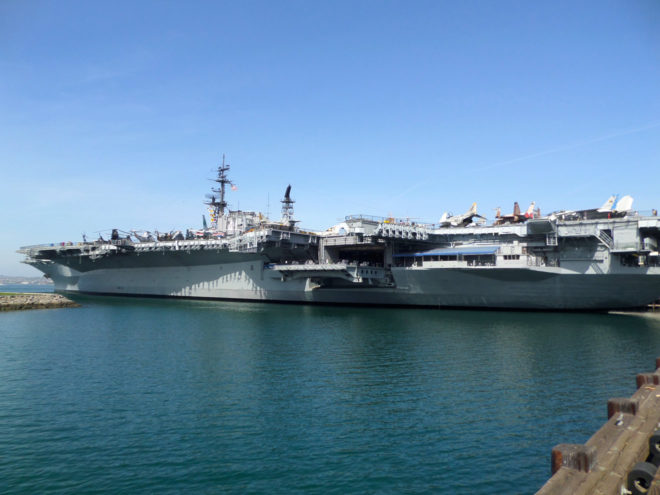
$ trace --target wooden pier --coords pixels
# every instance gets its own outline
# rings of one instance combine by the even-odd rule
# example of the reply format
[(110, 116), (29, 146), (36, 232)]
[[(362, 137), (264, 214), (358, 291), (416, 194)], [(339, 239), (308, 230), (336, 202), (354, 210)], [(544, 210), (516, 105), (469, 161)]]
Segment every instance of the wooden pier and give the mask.
[(551, 458), (552, 476), (536, 495), (585, 495), (589, 494), (606, 495), (635, 495), (639, 494), (660, 495), (660, 471), (656, 467), (660, 462), (660, 371), (660, 358), (657, 358), (655, 372), (637, 374), (637, 391), (629, 398), (613, 398), (607, 402), (608, 422), (583, 445), (571, 444), (560, 444), (552, 449)]

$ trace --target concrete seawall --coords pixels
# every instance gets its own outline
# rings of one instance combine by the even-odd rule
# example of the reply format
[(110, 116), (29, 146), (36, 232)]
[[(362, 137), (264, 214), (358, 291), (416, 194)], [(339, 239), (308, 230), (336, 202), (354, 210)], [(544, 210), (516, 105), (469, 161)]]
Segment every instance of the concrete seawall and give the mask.
[(59, 294), (49, 293), (5, 293), (0, 295), (0, 311), (24, 310), (29, 309), (66, 308), (67, 307), (79, 307), (80, 305)]

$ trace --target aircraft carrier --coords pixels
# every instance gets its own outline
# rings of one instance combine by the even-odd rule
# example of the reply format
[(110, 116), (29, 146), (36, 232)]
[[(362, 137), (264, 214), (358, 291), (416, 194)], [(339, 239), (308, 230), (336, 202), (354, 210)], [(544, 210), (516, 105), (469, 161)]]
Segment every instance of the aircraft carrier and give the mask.
[(354, 215), (323, 232), (306, 231), (296, 226), (290, 185), (283, 196), (281, 220), (272, 221), (259, 212), (230, 210), (226, 201), (227, 187), (235, 189), (227, 174), (230, 167), (222, 160), (208, 204), (211, 224), (199, 230), (191, 229), (163, 234), (131, 231), (125, 235), (114, 229), (109, 239), (22, 247), (24, 262), (40, 270), (53, 281), (57, 292), (236, 300), (294, 302), (326, 304), (551, 310), (606, 310), (644, 307), (660, 298), (660, 219), (655, 211), (645, 215), (632, 210), (632, 197), (611, 198), (600, 209), (563, 211), (542, 218), (533, 205), (523, 214), (516, 203), (512, 215), (497, 214), (494, 224), (486, 225), (475, 205), (463, 215), (444, 215), (437, 224), (422, 224), (403, 219)]

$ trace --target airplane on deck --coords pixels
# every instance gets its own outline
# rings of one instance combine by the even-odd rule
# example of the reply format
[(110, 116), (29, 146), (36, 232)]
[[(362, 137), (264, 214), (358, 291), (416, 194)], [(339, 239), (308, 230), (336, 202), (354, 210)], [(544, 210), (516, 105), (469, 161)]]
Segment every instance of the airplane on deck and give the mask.
[(570, 211), (562, 211), (552, 214), (550, 218), (557, 218), (561, 220), (568, 221), (615, 218), (623, 217), (632, 210), (633, 198), (628, 195), (622, 197), (617, 201), (618, 195), (613, 195), (599, 208)]
[[(514, 202), (513, 213), (509, 215), (501, 215), (501, 209), (498, 207), (496, 210), (496, 219), (493, 225), (501, 225), (509, 223), (522, 223), (526, 221), (531, 218), (535, 218), (535, 203), (536, 202), (532, 201), (529, 207), (524, 214), (521, 211), (518, 202)], [(540, 216), (540, 212), (538, 212), (537, 216)]]
[(487, 220), (485, 218), (477, 213), (477, 203), (475, 202), (467, 212), (463, 214), (459, 215), (452, 215), (446, 212), (444, 213), (439, 221), (440, 227), (465, 227), (473, 223), (473, 220), (475, 217), (483, 220)]
[(131, 230), (131, 234), (137, 239), (141, 242), (150, 242), (154, 241), (154, 237), (151, 232), (146, 231), (140, 232), (133, 230)]

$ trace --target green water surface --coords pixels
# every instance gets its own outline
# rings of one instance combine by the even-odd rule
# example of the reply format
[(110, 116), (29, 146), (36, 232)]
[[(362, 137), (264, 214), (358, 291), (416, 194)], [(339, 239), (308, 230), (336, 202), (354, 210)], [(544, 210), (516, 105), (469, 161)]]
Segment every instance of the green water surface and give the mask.
[(584, 443), (606, 420), (606, 399), (633, 394), (636, 373), (651, 371), (660, 352), (660, 319), (627, 315), (490, 312), (332, 307), (118, 298), (81, 297), (82, 308), (0, 313), (0, 493), (337, 493), (455, 493), (478, 494), (533, 493), (550, 477), (550, 450), (557, 443)]

